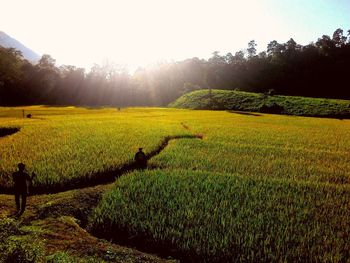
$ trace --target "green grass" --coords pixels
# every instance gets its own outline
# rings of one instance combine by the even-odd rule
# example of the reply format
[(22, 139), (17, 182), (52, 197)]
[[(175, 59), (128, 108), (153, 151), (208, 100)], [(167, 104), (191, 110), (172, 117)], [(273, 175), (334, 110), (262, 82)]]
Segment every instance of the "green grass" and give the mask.
[(278, 95), (274, 96), (270, 96), (262, 94), (238, 91), (220, 90), (212, 90), (212, 100), (210, 101), (208, 94), (208, 90), (200, 90), (185, 94), (168, 106), (177, 108), (200, 109), (229, 110), (234, 110), (256, 112), (260, 112), (263, 105), (271, 105), (276, 104), (283, 107), (283, 114), (305, 116), (331, 117), (340, 118), (350, 118), (350, 101), (344, 100), (330, 99), (314, 98), (291, 96), (282, 96)]
[[(31, 119), (7, 117), (0, 118), (0, 127), (18, 127), (21, 131), (11, 136), (0, 138), (0, 145), (1, 149), (0, 156), (0, 186), (5, 188), (12, 187), (11, 175), (16, 169), (17, 163), (22, 162), (26, 164), (28, 170), (37, 172), (37, 178), (34, 182), (34, 186), (39, 187), (53, 188), (67, 184), (75, 180), (84, 179), (97, 173), (111, 169), (115, 169), (132, 160), (135, 152), (142, 146), (146, 152), (153, 151), (164, 137), (170, 135), (189, 134), (178, 121), (173, 121), (166, 116), (172, 111), (165, 109), (126, 109), (119, 111), (114, 109), (90, 110), (75, 108), (56, 108), (30, 107), (29, 112), (36, 112)], [(18, 113), (18, 109), (13, 109), (11, 116)], [(0, 107), (0, 115), (2, 110)]]
[(164, 246), (161, 251), (172, 248), (172, 252), (186, 260), (229, 261), (233, 259), (240, 261), (323, 261), (342, 262), (348, 258), (350, 225), (348, 221), (350, 215), (349, 206), (350, 160), (349, 151), (350, 121), (262, 114), (261, 116), (252, 116), (235, 113), (212, 111), (192, 111), (182, 110), (174, 112), (173, 118), (179, 118), (194, 133), (204, 133), (204, 140), (186, 140), (172, 141), (162, 153), (151, 160), (152, 165), (163, 167), (163, 171), (154, 171), (133, 174), (118, 181), (114, 190), (106, 195), (98, 208), (92, 220), (93, 227), (97, 233), (115, 233), (115, 237), (126, 232), (131, 237), (139, 236), (147, 246)]
[(0, 220), (0, 262), (24, 262), (22, 263), (31, 262), (43, 262), (42, 258), (44, 253), (43, 243), (37, 237), (37, 231), (30, 228), (20, 227), (20, 223), (16, 220), (7, 218)]
[[(262, 114), (252, 115), (219, 111), (186, 110), (153, 108), (105, 109), (54, 108), (32, 107), (32, 111), (37, 110), (32, 119), (23, 119), (5, 112), (0, 120), (0, 127), (19, 127), (20, 131), (13, 135), (0, 138), (0, 186), (11, 187), (10, 176), (19, 161), (26, 163), (30, 171), (34, 170), (39, 175), (35, 183), (46, 187), (70, 184), (73, 179), (82, 180), (96, 172), (118, 167), (131, 159), (139, 146), (144, 146), (146, 152), (151, 152), (165, 136), (200, 134), (204, 135), (203, 140), (195, 139), (172, 140), (162, 152), (150, 160), (150, 166), (162, 168), (150, 171), (130, 173), (117, 180), (114, 189), (106, 194), (91, 218), (91, 229), (105, 236), (129, 237), (154, 249), (174, 254), (187, 260), (218, 261), (288, 261), (345, 262), (349, 257), (350, 212), (349, 208), (350, 192), (350, 121), (343, 120)], [(10, 108), (11, 114), (18, 113), (19, 108)]]
[(350, 169), (350, 158), (349, 154), (350, 148), (349, 136), (350, 132), (350, 122), (330, 119), (324, 119), (270, 115), (256, 117), (224, 112), (205, 112), (201, 111), (186, 119), (186, 123), (196, 133), (201, 133), (205, 135), (204, 140), (184, 140), (171, 142), (162, 154), (151, 160), (154, 164), (175, 169), (182, 168), (209, 171), (236, 173), (247, 176), (291, 179), (317, 182), (340, 183), (350, 183), (349, 173)]
[(350, 197), (349, 187), (306, 183), (287, 180), (257, 179), (231, 174), (176, 170), (152, 170), (154, 171), (138, 172), (119, 179), (114, 190), (105, 195), (103, 201), (95, 211), (94, 218), (94, 231), (110, 238), (116, 238), (125, 232), (129, 233), (129, 238), (142, 235), (144, 246), (157, 246), (161, 252), (176, 248), (176, 256), (188, 261), (227, 262), (312, 262), (320, 261), (337, 262), (348, 260), (349, 252), (349, 242), (347, 238), (350, 231), (350, 226), (347, 220), (350, 216), (348, 204)]

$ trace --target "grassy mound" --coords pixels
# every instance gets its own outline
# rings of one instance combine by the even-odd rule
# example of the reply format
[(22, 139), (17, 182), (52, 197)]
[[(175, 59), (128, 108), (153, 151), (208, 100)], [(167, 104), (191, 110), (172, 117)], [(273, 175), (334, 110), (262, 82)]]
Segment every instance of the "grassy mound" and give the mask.
[(344, 100), (330, 99), (314, 98), (291, 96), (282, 96), (278, 95), (274, 96), (270, 96), (265, 94), (237, 91), (221, 90), (212, 90), (212, 97), (211, 101), (208, 90), (200, 90), (185, 94), (169, 105), (171, 107), (179, 108), (200, 109), (231, 110), (271, 113), (305, 116), (340, 118), (350, 118), (350, 101)]

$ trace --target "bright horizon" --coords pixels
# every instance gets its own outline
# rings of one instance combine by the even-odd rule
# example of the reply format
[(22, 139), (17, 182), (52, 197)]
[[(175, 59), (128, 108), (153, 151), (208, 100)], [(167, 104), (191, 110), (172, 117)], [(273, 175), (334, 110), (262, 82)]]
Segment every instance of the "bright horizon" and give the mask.
[(164, 60), (180, 60), (193, 57), (208, 58), (215, 51), (220, 51), (220, 54), (233, 53), (247, 47), (247, 43), (253, 39), (257, 42), (259, 51), (265, 50), (268, 43), (273, 40), (284, 43), (292, 37), (297, 43), (306, 45), (325, 34), (331, 36), (335, 29), (342, 28), (345, 34), (350, 28), (350, 2), (346, 0), (312, 0), (306, 1), (268, 0), (236, 1), (224, 0), (208, 1), (186, 0), (170, 1), (162, 0), (139, 1), (135, 0), (123, 1), (109, 1), (105, 0), (93, 1), (66, 1), (47, 0), (21, 1), (17, 0), (7, 1), (0, 0), (1, 9), (0, 30), (5, 32), (39, 54), (50, 54), (58, 64), (67, 64), (83, 67), (89, 70), (94, 63), (102, 64), (107, 61), (117, 64), (125, 64), (131, 69)]

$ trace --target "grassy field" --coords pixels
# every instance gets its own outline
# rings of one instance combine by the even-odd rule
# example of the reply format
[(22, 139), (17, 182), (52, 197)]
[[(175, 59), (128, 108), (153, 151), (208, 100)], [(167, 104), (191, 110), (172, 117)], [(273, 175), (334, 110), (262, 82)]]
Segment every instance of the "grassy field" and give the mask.
[(254, 112), (265, 112), (278, 113), (290, 115), (305, 116), (312, 116), (336, 118), (343, 118), (350, 119), (350, 101), (346, 100), (315, 98), (300, 97), (296, 96), (280, 96), (282, 95), (269, 96), (265, 94), (239, 91), (225, 90), (212, 90), (212, 100), (209, 99), (209, 90), (200, 90), (188, 93), (179, 98), (168, 106), (177, 108), (198, 109), (229, 110), (234, 110)]
[(69, 184), (74, 177), (83, 180), (97, 172), (120, 166), (132, 159), (134, 153), (141, 144), (148, 153), (156, 148), (165, 136), (203, 134), (203, 139), (186, 139), (172, 140), (162, 152), (150, 160), (150, 165), (156, 169), (130, 173), (117, 180), (113, 189), (106, 193), (90, 219), (90, 229), (97, 235), (136, 245), (151, 251), (173, 255), (187, 261), (286, 261), (345, 262), (349, 259), (350, 209), (350, 122), (346, 120), (325, 119), (261, 114), (247, 114), (213, 111), (198, 111), (154, 108), (108, 109), (51, 108), (33, 107), (25, 110), (34, 114), (32, 119), (19, 118), (21, 109), (0, 109), (0, 127), (17, 127), (21, 130), (13, 135), (0, 138), (1, 154), (0, 170), (2, 187), (11, 187), (9, 178), (19, 160), (28, 164), (28, 170), (38, 172), (36, 183), (47, 187)]
[(0, 119), (0, 127), (16, 127), (21, 129), (19, 133), (0, 139), (1, 150), (0, 155), (0, 187), (7, 188), (12, 186), (11, 175), (16, 168), (17, 163), (22, 162), (26, 164), (29, 171), (36, 171), (37, 179), (34, 183), (35, 187), (55, 188), (67, 184), (81, 180), (85, 180), (97, 173), (111, 169), (115, 169), (132, 160), (134, 153), (142, 146), (146, 152), (152, 151), (164, 137), (169, 135), (190, 134), (181, 125), (179, 121), (172, 121), (171, 118), (165, 118), (170, 111), (166, 109), (134, 109), (118, 111), (114, 109), (83, 109), (71, 107), (65, 108), (28, 107), (24, 112), (33, 114), (32, 118), (22, 118), (22, 109), (0, 109), (0, 116), (7, 116)]
[(348, 187), (271, 179), (258, 179), (232, 174), (202, 171), (176, 170), (155, 170), (144, 172), (138, 172), (118, 180), (114, 189), (106, 195), (93, 216), (94, 232), (103, 237), (121, 242), (128, 240), (127, 244), (135, 245), (152, 251), (172, 254), (185, 261), (196, 262), (346, 262), (349, 258), (349, 208), (350, 192)]

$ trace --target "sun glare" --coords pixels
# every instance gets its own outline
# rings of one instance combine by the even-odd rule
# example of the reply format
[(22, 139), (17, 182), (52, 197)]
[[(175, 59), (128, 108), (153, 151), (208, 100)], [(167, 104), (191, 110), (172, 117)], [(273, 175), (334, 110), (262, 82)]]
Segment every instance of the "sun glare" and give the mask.
[[(314, 12), (302, 13), (290, 13), (287, 9), (294, 10), (287, 5), (275, 0), (268, 0), (264, 1), (256, 0), (251, 1), (233, 0), (201, 1), (197, 0), (187, 1), (183, 0), (173, 1), (156, 0), (144, 1), (133, 0), (127, 1), (84, 1), (80, 0), (72, 1), (48, 1), (42, 0), (26, 1), (14, 0), (1, 3), (2, 10), (7, 10), (0, 15), (1, 30), (15, 33), (15, 37), (39, 54), (47, 53), (54, 57), (58, 64), (70, 64), (80, 66), (89, 69), (93, 64), (108, 60), (118, 64), (124, 64), (133, 69), (139, 66), (143, 66), (161, 60), (180, 60), (193, 57), (208, 58), (212, 52), (218, 50), (224, 53), (238, 51), (245, 48), (250, 40), (255, 39), (258, 44), (258, 50), (265, 50), (268, 42), (274, 39), (281, 41), (286, 41), (293, 35), (300, 44), (313, 40), (321, 34), (316, 32), (314, 37), (304, 37), (305, 25), (300, 22), (303, 16), (311, 23), (315, 24), (316, 18)], [(292, 17), (289, 22), (285, 17)], [(330, 30), (335, 30), (333, 25)], [(282, 11), (285, 5), (286, 10)]]

